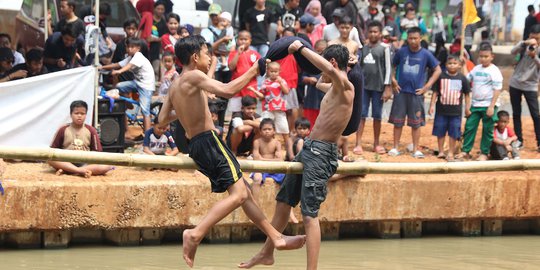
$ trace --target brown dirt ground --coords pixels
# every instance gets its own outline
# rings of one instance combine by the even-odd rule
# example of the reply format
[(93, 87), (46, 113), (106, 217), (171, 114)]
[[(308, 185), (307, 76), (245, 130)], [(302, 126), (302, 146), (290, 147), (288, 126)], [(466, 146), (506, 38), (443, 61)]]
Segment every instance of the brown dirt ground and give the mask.
[[(420, 146), (427, 158), (421, 159), (414, 159), (405, 149), (407, 144), (412, 143), (411, 134), (411, 129), (407, 127), (404, 128), (401, 140), (400, 149), (403, 155), (396, 157), (391, 157), (387, 155), (378, 155), (372, 152), (372, 122), (368, 120), (363, 136), (364, 140), (362, 145), (364, 149), (363, 159), (372, 162), (446, 162), (433, 156), (433, 152), (437, 147), (437, 138), (431, 135), (433, 124), (433, 119), (428, 119), (426, 125), (422, 130), (422, 136), (420, 142)], [(92, 179), (106, 181), (115, 180), (120, 181), (138, 179), (166, 180), (173, 179), (185, 179), (187, 178), (196, 179), (206, 183), (207, 181), (204, 176), (193, 170), (183, 170), (176, 172), (161, 170), (148, 171), (141, 168), (132, 168), (120, 166), (106, 176), (93, 176)], [(0, 160), (0, 179), (51, 181), (60, 179), (54, 174), (54, 170), (51, 167), (44, 163), (8, 162), (4, 166)], [(534, 139), (534, 134), (532, 121), (529, 117), (523, 116), (524, 138), (532, 138), (525, 141), (525, 145), (521, 152), (522, 159), (535, 159), (540, 158), (540, 153), (536, 152), (536, 143)], [(381, 141), (384, 147), (388, 150), (392, 147), (393, 131), (393, 125), (383, 122), (381, 137)], [(501, 70), (505, 79), (505, 83), (503, 89), (508, 89), (508, 81), (513, 71), (512, 67), (503, 67)], [(478, 151), (479, 143), (481, 136), (481, 127), (477, 134), (477, 138), (472, 153), (476, 158)], [(84, 181), (84, 178), (76, 176), (62, 175), (61, 179), (73, 181)], [(349, 150), (351, 154), (355, 144), (355, 138), (354, 134), (348, 137)], [(128, 133), (134, 137), (142, 131), (137, 127), (130, 127)], [(137, 153), (142, 145), (136, 145), (125, 152)], [(505, 91), (502, 96), (502, 102), (509, 102), (508, 93)], [(501, 174), (507, 174), (510, 176), (514, 172), (498, 172)], [(481, 174), (471, 174), (471, 177), (481, 177)], [(5, 171), (2, 176), (3, 169)]]

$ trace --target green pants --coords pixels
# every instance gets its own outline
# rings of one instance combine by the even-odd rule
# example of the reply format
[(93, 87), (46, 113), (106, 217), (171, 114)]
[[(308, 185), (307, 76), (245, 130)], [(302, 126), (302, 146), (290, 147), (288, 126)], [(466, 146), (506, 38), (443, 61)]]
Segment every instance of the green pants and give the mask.
[(498, 122), (497, 113), (497, 107), (495, 107), (493, 116), (489, 117), (486, 115), (487, 107), (471, 107), (471, 114), (466, 121), (465, 128), (463, 136), (463, 141), (462, 152), (468, 153), (473, 149), (474, 143), (480, 120), (482, 120), (482, 135), (480, 147), (481, 153), (485, 155), (489, 154), (491, 145), (493, 140), (494, 129), (494, 125), (497, 120)]

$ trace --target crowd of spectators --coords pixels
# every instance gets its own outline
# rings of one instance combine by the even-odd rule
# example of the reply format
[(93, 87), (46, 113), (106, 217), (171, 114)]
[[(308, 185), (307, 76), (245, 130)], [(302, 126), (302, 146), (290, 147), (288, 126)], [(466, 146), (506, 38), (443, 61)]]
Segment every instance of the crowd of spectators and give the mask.
[[(458, 159), (469, 158), (479, 121), (483, 121), (484, 130), (479, 159), (520, 157), (515, 151), (523, 146), (521, 119), (521, 96), (525, 95), (534, 123), (536, 138), (540, 142), (540, 121), (537, 96), (540, 61), (537, 47), (540, 40), (540, 29), (534, 7), (530, 5), (523, 40), (511, 52), (520, 58), (510, 84), (515, 132), (509, 131), (504, 123), (505, 112), (498, 112), (497, 98), (502, 89), (502, 74), (492, 62), (494, 55), (488, 36), (478, 46), (478, 66), (467, 69), (466, 63), (474, 62), (471, 49), (475, 24), (465, 27), (465, 41), (461, 40), (461, 12), (456, 13), (447, 28), (440, 11), (435, 14), (432, 22), (427, 22), (419, 13), (417, 3), (411, 0), (401, 6), (391, 0), (369, 0), (361, 7), (351, 0), (304, 1), (285, 0), (283, 6), (268, 5), (265, 0), (254, 0), (253, 6), (241, 16), (241, 29), (233, 29), (231, 12), (225, 11), (216, 3), (208, 7), (209, 27), (200, 30), (200, 34), (206, 41), (215, 61), (208, 75), (224, 83), (240, 76), (255, 62), (266, 55), (273, 40), (286, 36), (297, 36), (307, 41), (319, 55), (331, 44), (341, 44), (349, 50), (351, 64), (360, 66), (366, 79), (362, 93), (361, 121), (356, 136), (356, 144), (352, 152), (357, 155), (363, 155), (362, 134), (366, 128), (368, 116), (372, 118), (374, 137), (372, 151), (379, 154), (400, 155), (400, 137), (405, 123), (412, 128), (412, 146), (409, 150), (416, 159), (425, 157), (419, 145), (421, 127), (425, 125), (424, 94), (431, 89), (434, 93), (429, 112), (435, 115), (433, 135), (438, 137), (438, 156), (453, 161), (456, 153)], [(298, 128), (314, 126), (325, 90), (316, 88), (321, 75), (301, 70), (292, 55), (268, 65), (266, 76), (255, 79), (233, 98), (227, 99), (208, 94), (210, 109), (215, 119), (216, 128), (223, 134), (234, 153), (260, 159), (293, 159), (298, 142)], [(171, 83), (181, 73), (182, 67), (175, 55), (176, 41), (196, 33), (194, 27), (171, 11), (169, 1), (139, 0), (136, 5), (141, 19), (128, 18), (124, 23), (125, 38), (114, 44), (105, 29), (111, 10), (106, 2), (100, 5), (99, 45), (101, 69), (111, 70), (118, 82), (115, 86), (123, 96), (137, 91), (144, 117), (145, 144), (152, 135), (154, 145), (165, 147), (172, 138), (165, 131), (152, 129), (149, 106), (153, 96), (166, 96)], [(31, 49), (24, 56), (13, 48), (10, 35), (0, 33), (0, 83), (91, 64), (93, 58), (84, 51), (86, 25), (95, 23), (95, 7), (88, 6), (80, 7), (70, 0), (60, 0), (62, 20), (49, 27), (50, 32), (43, 49)], [(388, 121), (394, 125), (392, 147), (388, 152), (380, 140), (383, 103), (392, 98), (393, 102)], [(282, 135), (284, 155), (273, 154), (276, 143), (260, 132), (271, 127), (273, 133)], [(467, 121), (463, 136), (461, 131), (462, 109), (464, 104)], [(342, 160), (350, 162), (347, 146), (346, 142), (342, 149)], [(450, 138), (450, 150), (444, 155), (444, 142), (447, 134)], [(461, 42), (466, 42), (464, 57), (457, 56)], [(145, 145), (145, 152), (166, 153), (161, 150), (154, 152), (154, 147)], [(458, 140), (464, 140), (463, 149), (454, 149)], [(497, 144), (503, 144), (510, 154), (505, 154)], [(428, 51), (429, 42), (434, 43), (435, 51)], [(228, 112), (231, 118), (228, 126), (224, 123)], [(220, 108), (215, 104), (227, 104), (226, 109)], [(256, 113), (260, 99), (262, 111)], [(453, 35), (448, 34), (451, 27)]]

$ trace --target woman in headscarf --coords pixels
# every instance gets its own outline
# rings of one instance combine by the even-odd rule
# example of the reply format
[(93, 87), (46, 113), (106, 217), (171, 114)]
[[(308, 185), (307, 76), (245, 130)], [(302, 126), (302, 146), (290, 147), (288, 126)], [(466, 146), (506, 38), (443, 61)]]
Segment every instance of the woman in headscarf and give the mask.
[(322, 10), (321, 2), (318, 0), (313, 0), (309, 2), (309, 3), (306, 7), (305, 12), (310, 14), (314, 17), (319, 20), (320, 24), (324, 26), (325, 25), (327, 24), (326, 19), (322, 15), (321, 8)]
[(310, 39), (311, 41), (312, 39), (313, 45), (314, 45), (316, 41), (322, 39), (323, 35), (323, 30), (324, 28), (327, 24), (326, 20), (323, 15), (322, 17), (321, 6), (321, 2), (318, 0), (313, 0), (309, 2), (309, 3), (306, 7), (305, 12), (306, 14), (310, 14), (311, 15), (317, 19), (319, 23), (315, 25), (313, 30), (312, 31), (312, 32), (307, 34)]

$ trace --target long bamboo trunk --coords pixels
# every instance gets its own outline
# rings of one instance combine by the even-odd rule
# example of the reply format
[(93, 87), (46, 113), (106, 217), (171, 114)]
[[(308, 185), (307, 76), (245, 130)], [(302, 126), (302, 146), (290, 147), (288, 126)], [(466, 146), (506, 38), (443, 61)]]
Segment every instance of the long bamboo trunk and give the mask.
[[(67, 150), (48, 148), (25, 148), (0, 146), (0, 158), (10, 159), (37, 160), (47, 161), (48, 160), (125, 166), (136, 167), (191, 169), (198, 168), (191, 158), (183, 156), (172, 157), (166, 156), (155, 156), (136, 154), (125, 154)], [(509, 171), (540, 170), (540, 160), (531, 160), (490, 161), (476, 162), (456, 162), (448, 163), (444, 162), (430, 163), (398, 163), (384, 162), (378, 163), (366, 162), (340, 163), (337, 173), (349, 175), (376, 174), (437, 174), (460, 173), (472, 173), (496, 171)], [(303, 164), (295, 162), (283, 162), (239, 160), (242, 170), (249, 172), (294, 173), (302, 173)]]

